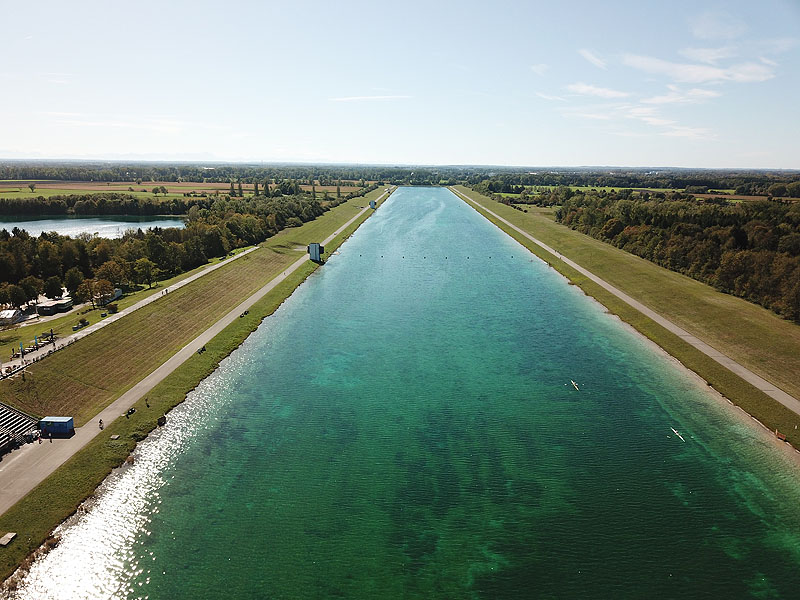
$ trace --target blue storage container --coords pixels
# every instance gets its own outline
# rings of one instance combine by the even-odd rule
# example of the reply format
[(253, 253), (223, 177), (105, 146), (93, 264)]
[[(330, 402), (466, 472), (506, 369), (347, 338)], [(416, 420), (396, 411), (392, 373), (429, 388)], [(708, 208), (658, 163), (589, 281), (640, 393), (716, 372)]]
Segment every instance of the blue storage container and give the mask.
[(53, 416), (49, 416), (39, 421), (39, 428), (42, 433), (57, 435), (71, 434), (74, 430), (74, 426), (73, 417)]

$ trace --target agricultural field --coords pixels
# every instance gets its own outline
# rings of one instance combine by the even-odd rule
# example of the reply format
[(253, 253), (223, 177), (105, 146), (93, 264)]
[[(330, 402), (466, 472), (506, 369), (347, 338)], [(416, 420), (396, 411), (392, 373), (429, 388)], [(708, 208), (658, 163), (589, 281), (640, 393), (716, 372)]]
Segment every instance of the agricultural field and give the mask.
[[(88, 193), (124, 193), (139, 197), (154, 197), (164, 199), (183, 197), (187, 193), (192, 193), (208, 195), (229, 193), (230, 183), (165, 182), (161, 181), (143, 182), (139, 184), (135, 182), (79, 182), (44, 180), (32, 180), (18, 181), (5, 180), (0, 182), (0, 197), (13, 198), (29, 198)], [(362, 189), (353, 182), (343, 182), (340, 193), (345, 194)], [(321, 195), (326, 191), (332, 195), (336, 193), (336, 185), (316, 185), (317, 193)], [(243, 191), (252, 194), (254, 190), (254, 184), (242, 184)], [(167, 194), (153, 194), (152, 189), (164, 186), (167, 190)], [(299, 187), (305, 191), (310, 192), (313, 186), (304, 184)], [(35, 185), (33, 192), (30, 188), (29, 184)]]
[(30, 367), (25, 381), (18, 377), (0, 382), (0, 400), (35, 415), (68, 414), (74, 416), (76, 425), (81, 425), (165, 361), (173, 354), (246, 298), (267, 283), (304, 253), (307, 243), (321, 240), (356, 214), (365, 203), (381, 194), (382, 190), (378, 189), (363, 197), (352, 199), (300, 227), (286, 229), (262, 244), (258, 250), (136, 311)]

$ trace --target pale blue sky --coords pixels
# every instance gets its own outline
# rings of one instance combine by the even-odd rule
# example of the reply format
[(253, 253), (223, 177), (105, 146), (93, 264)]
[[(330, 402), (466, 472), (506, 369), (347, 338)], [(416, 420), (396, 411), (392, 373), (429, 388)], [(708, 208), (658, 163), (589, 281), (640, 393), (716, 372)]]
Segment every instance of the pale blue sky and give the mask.
[(428, 164), (582, 165), (800, 168), (800, 0), (515, 2), (351, 2), (72, 2), (0, 0), (3, 30), (0, 70), (0, 158), (116, 158)]

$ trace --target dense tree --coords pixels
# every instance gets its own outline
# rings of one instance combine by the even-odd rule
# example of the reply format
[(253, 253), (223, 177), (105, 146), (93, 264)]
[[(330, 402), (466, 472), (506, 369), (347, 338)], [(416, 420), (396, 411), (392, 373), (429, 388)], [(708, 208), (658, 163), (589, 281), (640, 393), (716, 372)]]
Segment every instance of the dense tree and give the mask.
[(40, 294), (41, 294), (44, 288), (44, 282), (39, 278), (31, 275), (24, 278), (20, 281), (20, 285), (23, 289), (25, 293), (27, 301), (36, 303)]
[(52, 299), (56, 298), (60, 298), (63, 294), (62, 283), (59, 277), (53, 276), (48, 278), (45, 282), (44, 289), (44, 295)]
[(793, 320), (800, 321), (800, 306), (797, 293), (800, 280), (800, 205), (771, 201), (754, 201), (729, 205), (711, 200), (684, 199), (678, 200), (629, 199), (622, 194), (587, 191), (562, 200), (563, 204), (556, 212), (556, 219), (564, 224), (663, 266), (701, 280), (722, 290), (761, 304)]
[(105, 279), (95, 279), (93, 281), (92, 292), (95, 303), (102, 304), (108, 301), (114, 295), (114, 287), (111, 282)]
[(125, 266), (116, 260), (109, 260), (96, 269), (95, 274), (96, 278), (109, 281), (116, 287), (121, 287), (126, 283), (128, 279)]
[(19, 285), (12, 284), (8, 286), (8, 300), (11, 305), (16, 307), (20, 307), (26, 303), (28, 299), (28, 296), (25, 290)]
[(84, 280), (84, 275), (78, 267), (71, 267), (65, 274), (64, 284), (71, 296), (74, 296), (76, 291)]
[(146, 283), (149, 289), (152, 285), (155, 278), (157, 269), (156, 264), (147, 258), (143, 257), (135, 261), (134, 270), (137, 283)]
[(93, 308), (95, 307), (93, 290), (94, 284), (94, 279), (84, 279), (72, 295), (75, 302), (78, 303), (82, 303), (87, 301), (91, 302)]

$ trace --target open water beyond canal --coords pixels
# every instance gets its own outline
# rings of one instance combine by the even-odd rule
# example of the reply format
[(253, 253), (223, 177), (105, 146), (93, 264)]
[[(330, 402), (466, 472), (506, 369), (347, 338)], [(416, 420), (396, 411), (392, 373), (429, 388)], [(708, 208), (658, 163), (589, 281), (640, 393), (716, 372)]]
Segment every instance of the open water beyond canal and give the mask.
[(760, 430), (550, 269), (445, 189), (401, 188), (312, 277), (170, 416), (168, 425), (139, 445), (134, 464), (109, 477), (87, 509), (61, 528), (62, 543), (30, 571), (19, 598), (487, 598), (797, 598), (800, 593), (800, 471), (795, 460)]
[(5, 229), (10, 233), (15, 228), (27, 231), (30, 236), (37, 237), (44, 232), (56, 232), (61, 235), (73, 237), (83, 234), (95, 235), (99, 237), (110, 238), (120, 238), (129, 230), (141, 229), (145, 231), (149, 228), (182, 228), (186, 225), (182, 219), (177, 217), (161, 216), (96, 215), (90, 216), (68, 216), (64, 215), (33, 217), (29, 215), (21, 216), (0, 215), (0, 229)]

